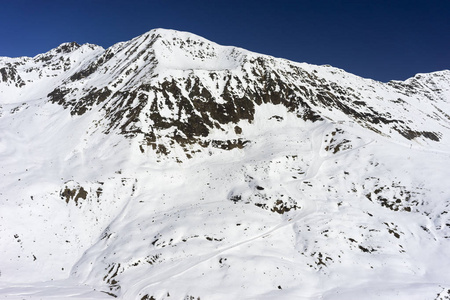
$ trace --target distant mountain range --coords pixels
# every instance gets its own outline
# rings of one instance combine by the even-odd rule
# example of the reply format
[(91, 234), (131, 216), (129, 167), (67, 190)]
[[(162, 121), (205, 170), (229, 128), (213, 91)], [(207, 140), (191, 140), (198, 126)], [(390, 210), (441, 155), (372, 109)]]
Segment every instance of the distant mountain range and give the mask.
[(65, 43), (37, 57), (0, 58), (0, 297), (42, 299), (100, 299), (104, 298), (141, 299), (450, 299), (450, 184), (450, 70), (418, 75), (405, 81), (380, 82), (362, 78), (333, 67), (298, 63), (215, 43), (186, 32), (157, 29), (107, 49), (89, 44)]

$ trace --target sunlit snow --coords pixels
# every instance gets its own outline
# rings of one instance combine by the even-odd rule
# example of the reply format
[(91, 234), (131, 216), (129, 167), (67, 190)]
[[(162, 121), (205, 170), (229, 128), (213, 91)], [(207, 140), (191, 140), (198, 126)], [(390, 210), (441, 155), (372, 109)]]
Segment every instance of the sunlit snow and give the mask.
[[(450, 189), (447, 182), (450, 175), (450, 71), (422, 74), (402, 82), (383, 83), (361, 78), (336, 68), (297, 63), (219, 45), (188, 33), (158, 29), (105, 50), (99, 46), (66, 44), (33, 58), (0, 58), (0, 299), (11, 299), (262, 299), (448, 299), (450, 295)], [(177, 91), (164, 95), (163, 85), (175, 81), (185, 99), (202, 98), (189, 89), (198, 78), (216, 103), (227, 104), (226, 89), (240, 99), (268, 78), (306, 89), (304, 100), (322, 119), (310, 120), (281, 104), (268, 102), (255, 105), (253, 119), (211, 125), (207, 136), (200, 136), (196, 142), (183, 144), (171, 140), (178, 132), (173, 125), (156, 130), (158, 138), (169, 150), (169, 154), (159, 153), (143, 143), (145, 135), (156, 127), (155, 120), (148, 117), (154, 106), (164, 119), (178, 118), (176, 124), (189, 121), (189, 111), (180, 109)], [(344, 91), (340, 100), (350, 106), (324, 105), (316, 100), (325, 85), (333, 88), (327, 92)], [(57, 88), (67, 91), (63, 106), (49, 101), (49, 94)], [(129, 102), (121, 101), (118, 92), (145, 94), (146, 104), (138, 97)], [(107, 87), (111, 92), (102, 100), (85, 97)], [(232, 142), (245, 139), (244, 145), (226, 150), (219, 142)], [(134, 107), (140, 107), (138, 122), (126, 123)], [(122, 108), (124, 112), (114, 128), (110, 123), (112, 114)], [(373, 115), (385, 117), (386, 122), (362, 118)], [(410, 129), (413, 139), (406, 138), (399, 127)], [(89, 103), (78, 113), (70, 113), (84, 102)], [(145, 85), (158, 87), (154, 90), (134, 89)]]

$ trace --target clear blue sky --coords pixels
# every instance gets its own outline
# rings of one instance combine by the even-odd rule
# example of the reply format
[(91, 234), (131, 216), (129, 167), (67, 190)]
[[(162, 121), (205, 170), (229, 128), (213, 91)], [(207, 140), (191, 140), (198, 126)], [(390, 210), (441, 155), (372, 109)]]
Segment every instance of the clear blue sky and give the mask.
[(122, 1), (114, 0), (0, 0), (0, 56), (31, 56), (48, 51), (64, 42), (72, 41), (97, 44), (106, 48), (117, 42), (128, 40), (154, 28), (174, 29), (192, 32), (223, 45), (233, 45), (257, 52), (313, 64), (329, 64), (361, 76), (383, 81), (394, 79), (405, 79), (419, 73), (450, 69), (450, 0), (371, 0), (347, 1), (331, 0), (299, 1), (277, 0), (270, 1), (260, 0), (241, 1), (189, 0), (182, 1), (174, 0), (145, 1), (131, 0)]

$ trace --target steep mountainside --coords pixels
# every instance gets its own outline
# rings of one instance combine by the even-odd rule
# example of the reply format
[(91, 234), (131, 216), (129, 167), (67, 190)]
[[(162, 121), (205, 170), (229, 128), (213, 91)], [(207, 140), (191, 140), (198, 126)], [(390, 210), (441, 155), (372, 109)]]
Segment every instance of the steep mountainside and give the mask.
[(0, 297), (34, 298), (211, 299), (361, 299), (448, 299), (450, 295), (450, 258), (450, 189), (446, 181), (450, 174), (450, 70), (418, 75), (405, 81), (378, 82), (353, 75), (337, 68), (293, 62), (219, 45), (189, 33), (158, 29), (105, 49), (95, 45), (67, 43), (33, 58), (0, 58), (0, 280)]

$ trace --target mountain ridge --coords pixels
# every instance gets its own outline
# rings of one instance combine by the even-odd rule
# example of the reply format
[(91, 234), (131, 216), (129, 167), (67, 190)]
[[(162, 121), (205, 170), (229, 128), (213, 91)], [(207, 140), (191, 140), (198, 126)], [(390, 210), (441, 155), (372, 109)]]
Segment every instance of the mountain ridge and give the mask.
[[(131, 101), (130, 95), (146, 97), (145, 92), (150, 92), (147, 90), (155, 82), (155, 87), (164, 85), (164, 88), (171, 86), (171, 89), (184, 89), (184, 87), (178, 87), (176, 83), (170, 82), (155, 78), (157, 75), (152, 75), (156, 68), (162, 63), (163, 74), (169, 72), (173, 69), (173, 72), (189, 72), (194, 75), (191, 80), (198, 82), (202, 82), (206, 80), (203, 76), (200, 81), (194, 72), (199, 72), (210, 71), (209, 76), (215, 76), (211, 73), (215, 69), (219, 74), (221, 68), (209, 67), (213, 70), (194, 68), (189, 67), (198, 67), (195, 62), (187, 67), (185, 67), (178, 57), (182, 57), (184, 61), (189, 60), (195, 61), (195, 53), (202, 53), (201, 50), (195, 50), (195, 46), (192, 46), (194, 49), (194, 54), (190, 53), (193, 58), (186, 56), (186, 51), (179, 53), (171, 53), (169, 39), (175, 40), (181, 49), (184, 44), (189, 44), (191, 40), (193, 44), (198, 44), (194, 39), (199, 37), (188, 34), (185, 38), (186, 42), (177, 37), (172, 37), (169, 33), (185, 36), (187, 33), (182, 33), (160, 30), (151, 31), (132, 40), (128, 43), (119, 43), (106, 50), (98, 60), (85, 69), (78, 72), (71, 76), (71, 81), (75, 83), (77, 80), (81, 80), (81, 84), (83, 84), (83, 78), (90, 75), (88, 74), (93, 72), (99, 67), (103, 66), (103, 70), (100, 73), (108, 74), (107, 78), (111, 78), (111, 73), (107, 66), (108, 60), (113, 59), (112, 65), (115, 66), (121, 65), (114, 61), (114, 55), (118, 56), (124, 52), (127, 57), (123, 66), (117, 74), (112, 76), (117, 78), (112, 81), (105, 83), (101, 89), (97, 89), (98, 85), (96, 87), (92, 87), (92, 91), (79, 95), (73, 95), (74, 98), (83, 99), (83, 103), (88, 102), (88, 105), (82, 105), (79, 103), (72, 106), (72, 113), (82, 113), (94, 102), (100, 103), (108, 98), (122, 98), (123, 101)], [(231, 81), (236, 79), (241, 82), (246, 80), (257, 72), (264, 73), (264, 68), (268, 68), (273, 75), (278, 73), (272, 72), (275, 67), (270, 65), (264, 66), (270, 60), (275, 61), (272, 57), (253, 54), (245, 51), (239, 55), (241, 64), (240, 68), (246, 78), (241, 77), (229, 78), (226, 80)], [(368, 127), (374, 127), (370, 123), (389, 122), (394, 122), (386, 118), (382, 118), (383, 113), (377, 112), (380, 116), (378, 119), (369, 108), (361, 107), (365, 111), (350, 109), (348, 104), (339, 103), (340, 107), (336, 109), (346, 110), (347, 115), (349, 112), (359, 118), (366, 116), (369, 122)], [(427, 131), (422, 132), (418, 130), (413, 130), (404, 125), (400, 125), (393, 128), (405, 137), (409, 139), (420, 136), (424, 136), (435, 141), (439, 139), (439, 134)], [(324, 94), (328, 91), (323, 91), (319, 96), (309, 95), (310, 91), (298, 91), (295, 102), (299, 102), (299, 98), (306, 98), (310, 100), (307, 106), (317, 106), (317, 103), (312, 103), (311, 98), (318, 98), (322, 103), (318, 105), (336, 105), (336, 100), (327, 98)], [(160, 50), (161, 53), (169, 53), (174, 61), (174, 65), (181, 65), (181, 69), (174, 69), (160, 59), (157, 53), (158, 46), (152, 47), (159, 41), (163, 46), (163, 50)], [(308, 72), (300, 68), (299, 64), (293, 65), (293, 63), (287, 61), (283, 66), (284, 60), (282, 60), (280, 68), (290, 68), (292, 73), (296, 72), (299, 73), (307, 74), (307, 78), (303, 78), (303, 82), (308, 82), (313, 74), (313, 72)], [(209, 49), (209, 46), (219, 48), (219, 50), (214, 49), (210, 51), (209, 58), (213, 58), (218, 56), (217, 52), (222, 51), (239, 52), (244, 50), (235, 50), (238, 48), (218, 46), (217, 44), (206, 44), (205, 48)], [(68, 104), (64, 97), (63, 92), (58, 88), (49, 94), (52, 102), (57, 102), (64, 105)], [(222, 88), (215, 91), (210, 89), (202, 90), (207, 93), (209, 98), (215, 93), (214, 102), (218, 102), (226, 91)], [(266, 89), (271, 87), (266, 87), (258, 86), (258, 87), (249, 88), (253, 90), (250, 95), (241, 89), (239, 92), (240, 94), (244, 93), (246, 99), (254, 97), (256, 89)], [(252, 69), (246, 70), (246, 64), (254, 65), (258, 58), (262, 60), (262, 64), (258, 70)], [(403, 89), (410, 89), (414, 86), (391, 82), (386, 85), (395, 87), (403, 87)], [(355, 95), (350, 98), (351, 103), (357, 103), (364, 106), (365, 102), (357, 101), (359, 97)], [(312, 85), (316, 85), (325, 78), (316, 78), (311, 81)], [(225, 69), (229, 72), (239, 69), (236, 64), (232, 64), (231, 68)], [(194, 135), (203, 135), (207, 130), (205, 127), (198, 132), (195, 132)], [(446, 71), (433, 73), (435, 76), (445, 76)], [(331, 69), (336, 74), (342, 73), (339, 69)], [(200, 54), (200, 61), (205, 60), (204, 54)], [(272, 100), (256, 100), (257, 104), (265, 101), (270, 101)], [(199, 44), (206, 43), (204, 39), (200, 39)], [(144, 63), (145, 67), (139, 68), (139, 63)], [(194, 88), (200, 92), (201, 87), (194, 86)], [(198, 109), (190, 105), (189, 110)], [(350, 94), (348, 88), (343, 94)], [(162, 33), (170, 36), (162, 38)], [(116, 114), (113, 118), (116, 120), (119, 118)], [(399, 123), (405, 122), (402, 120), (395, 120)], [(154, 118), (161, 119), (161, 117), (155, 115)], [(251, 59), (251, 55), (259, 57)], [(282, 78), (282, 82), (286, 82), (286, 78)], [(132, 70), (139, 70), (137, 74)], [(214, 107), (214, 110), (218, 111), (218, 107)], [(185, 86), (189, 83), (180, 83)], [(176, 98), (180, 95), (171, 95)], [(118, 53), (113, 55), (114, 51), (118, 51)], [(241, 103), (238, 107), (246, 105)], [(126, 79), (132, 75), (129, 74), (133, 74), (132, 78)], [(303, 75), (298, 75), (297, 80)], [(122, 92), (127, 91), (127, 96)], [(142, 49), (138, 52), (139, 47), (144, 48)], [(408, 95), (408, 91), (402, 93)], [(166, 123), (160, 126), (168, 126)], [(336, 82), (329, 82), (336, 85)], [(174, 75), (169, 74), (169, 78)], [(137, 90), (136, 85), (140, 85)], [(192, 94), (192, 90), (187, 92)], [(226, 111), (226, 107), (221, 109)], [(247, 63), (248, 59), (252, 62)], [(125, 100), (126, 96), (130, 99)], [(374, 130), (380, 130), (375, 127)], [(150, 59), (149, 63), (145, 62)], [(132, 60), (129, 56), (133, 56)], [(278, 68), (277, 72), (281, 72)], [(157, 70), (155, 74), (159, 74)], [(111, 86), (115, 88), (111, 90)], [(155, 123), (155, 119), (151, 120)], [(123, 46), (127, 49), (122, 49)], [(206, 59), (207, 63), (210, 60)], [(308, 66), (303, 64), (303, 67)], [(279, 87), (273, 87), (277, 88), (284, 89)], [(180, 125), (177, 129), (180, 130)], [(188, 133), (185, 130), (184, 134)], [(185, 76), (180, 74), (179, 76)], [(290, 86), (288, 89), (292, 89)], [(386, 87), (385, 83), (383, 86)], [(250, 100), (252, 102), (256, 101)]]

